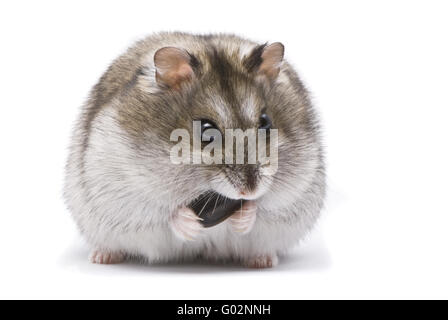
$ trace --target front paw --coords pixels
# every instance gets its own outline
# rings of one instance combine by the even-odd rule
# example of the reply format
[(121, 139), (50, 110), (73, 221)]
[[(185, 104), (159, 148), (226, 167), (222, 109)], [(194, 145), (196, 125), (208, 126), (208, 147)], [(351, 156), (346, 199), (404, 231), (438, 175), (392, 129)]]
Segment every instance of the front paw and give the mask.
[(175, 236), (179, 239), (183, 241), (191, 241), (196, 239), (204, 227), (200, 222), (202, 219), (197, 216), (194, 211), (186, 207), (184, 207), (179, 209), (173, 217), (170, 222), (170, 226)]
[(256, 205), (254, 201), (245, 201), (241, 209), (237, 210), (229, 219), (230, 224), (234, 231), (243, 235), (249, 233), (252, 229), (256, 220), (256, 215), (257, 209)]

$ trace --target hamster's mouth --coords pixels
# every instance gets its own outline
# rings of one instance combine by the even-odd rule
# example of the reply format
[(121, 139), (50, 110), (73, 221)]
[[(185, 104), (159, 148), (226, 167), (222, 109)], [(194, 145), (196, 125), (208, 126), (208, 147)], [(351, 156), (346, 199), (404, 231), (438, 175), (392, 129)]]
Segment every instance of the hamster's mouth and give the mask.
[(228, 198), (216, 192), (212, 191), (208, 191), (201, 195), (196, 199), (191, 202), (188, 206), (190, 208), (203, 220), (201, 222), (205, 228), (214, 226), (222, 222), (232, 215), (235, 211), (240, 209), (245, 201), (246, 200), (240, 199), (237, 200)]

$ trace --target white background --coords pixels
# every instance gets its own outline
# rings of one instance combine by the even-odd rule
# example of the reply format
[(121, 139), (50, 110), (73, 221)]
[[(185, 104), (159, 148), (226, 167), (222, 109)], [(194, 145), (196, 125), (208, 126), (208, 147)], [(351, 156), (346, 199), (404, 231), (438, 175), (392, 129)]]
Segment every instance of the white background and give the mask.
[[(448, 163), (447, 139), (448, 135), (448, 6), (442, 1), (256, 1), (2, 1), (0, 5), (0, 196), (0, 298), (220, 298), (224, 299), (337, 298), (448, 298), (448, 207), (447, 203)], [(196, 32), (233, 32), (260, 41), (282, 41), (286, 47), (286, 58), (295, 65), (312, 93), (323, 120), (327, 153), (329, 193), (324, 216), (315, 232), (274, 270), (246, 270), (241, 268), (200, 265), (143, 266), (128, 264), (116, 266), (91, 265), (87, 260), (88, 249), (82, 242), (61, 198), (63, 172), (70, 132), (79, 109), (89, 91), (112, 60), (136, 40), (149, 33), (163, 30), (176, 30)]]

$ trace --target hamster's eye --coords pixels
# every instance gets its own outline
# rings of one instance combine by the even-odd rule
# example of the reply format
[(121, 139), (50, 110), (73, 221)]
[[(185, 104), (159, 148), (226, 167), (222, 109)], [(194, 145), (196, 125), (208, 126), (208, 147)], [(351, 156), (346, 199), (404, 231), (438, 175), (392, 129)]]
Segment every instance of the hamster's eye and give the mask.
[(201, 137), (202, 141), (207, 141), (211, 142), (214, 141), (214, 136), (209, 130), (209, 129), (213, 129), (218, 130), (217, 126), (216, 126), (212, 121), (204, 119), (202, 120), (201, 121)]
[(263, 129), (267, 130), (271, 128), (272, 126), (272, 122), (270, 118), (266, 113), (262, 113), (260, 117), (260, 122), (259, 129)]

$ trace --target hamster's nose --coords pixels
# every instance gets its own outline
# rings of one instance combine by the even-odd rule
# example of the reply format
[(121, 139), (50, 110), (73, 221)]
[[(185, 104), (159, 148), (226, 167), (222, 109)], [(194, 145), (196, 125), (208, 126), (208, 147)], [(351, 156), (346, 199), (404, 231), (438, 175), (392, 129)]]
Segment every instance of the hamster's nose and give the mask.
[(233, 165), (230, 166), (227, 174), (231, 183), (234, 187), (237, 195), (242, 198), (251, 198), (256, 193), (260, 178), (259, 169), (257, 165)]
[(256, 198), (257, 193), (256, 190), (253, 191), (249, 191), (243, 190), (239, 192), (239, 195), (241, 199), (251, 200)]

